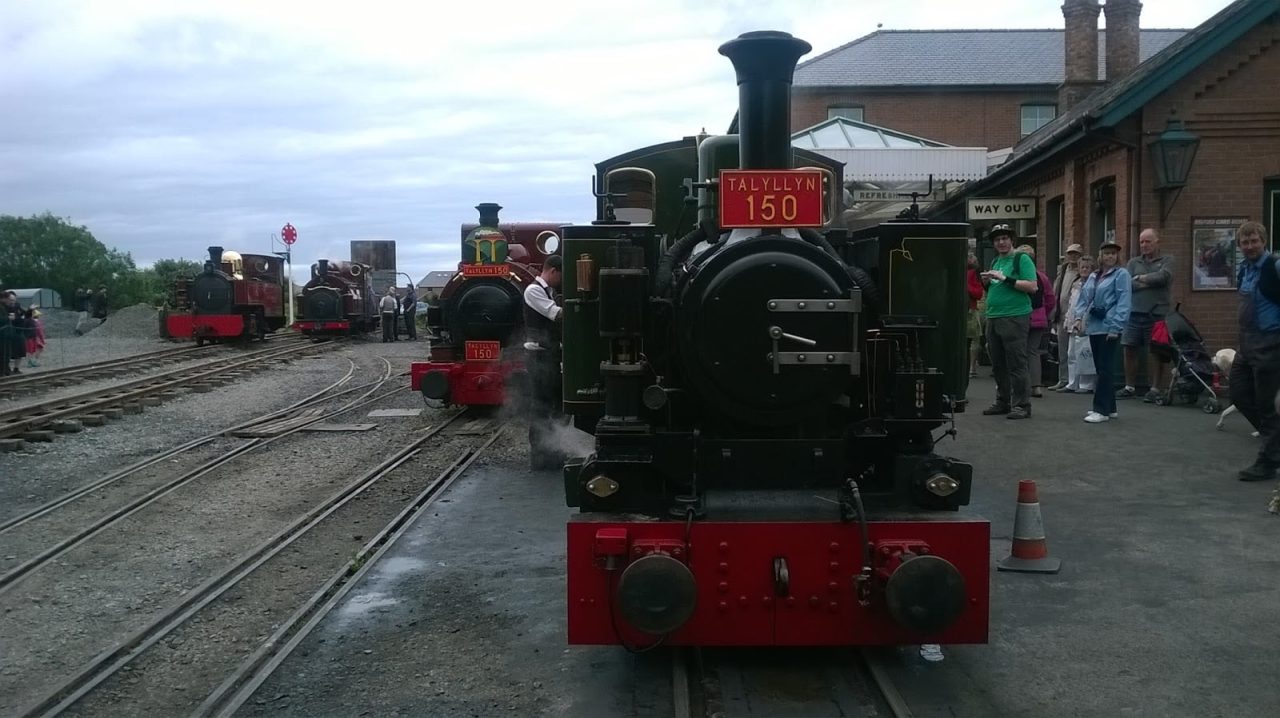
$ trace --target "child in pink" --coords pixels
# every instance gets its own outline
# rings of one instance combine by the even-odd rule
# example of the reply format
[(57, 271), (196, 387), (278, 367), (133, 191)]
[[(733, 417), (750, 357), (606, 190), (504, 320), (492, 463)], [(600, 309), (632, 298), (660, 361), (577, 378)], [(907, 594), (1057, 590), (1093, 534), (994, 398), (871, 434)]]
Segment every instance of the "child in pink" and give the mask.
[(29, 367), (38, 367), (38, 362), (36, 361), (46, 344), (45, 335), (40, 311), (34, 307), (31, 312), (31, 318), (32, 326), (26, 339), (26, 347), (27, 363)]

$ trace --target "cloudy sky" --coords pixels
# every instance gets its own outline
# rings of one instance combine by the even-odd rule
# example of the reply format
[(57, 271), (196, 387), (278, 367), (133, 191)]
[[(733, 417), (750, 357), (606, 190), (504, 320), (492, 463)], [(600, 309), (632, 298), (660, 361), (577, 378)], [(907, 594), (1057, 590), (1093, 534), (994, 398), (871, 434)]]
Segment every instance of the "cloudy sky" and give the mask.
[[(165, 257), (200, 258), (209, 244), (265, 253), (286, 221), (298, 228), (295, 263), (347, 256), (351, 239), (396, 239), (400, 269), (415, 276), (456, 263), (459, 223), (474, 220), (477, 202), (498, 201), (504, 220), (590, 221), (592, 163), (637, 147), (707, 131), (723, 133), (737, 107), (731, 64), (715, 49), (744, 30), (788, 30), (824, 52), (877, 29), (1062, 27), (1061, 0), (856, 0), (652, 0), (604, 5), (566, 0), (437, 3), (416, 1), (152, 0), (4, 0), (0, 11), (0, 214), (26, 215), (48, 211), (89, 227), (102, 242), (130, 252), (141, 265)], [(1228, 0), (1147, 0), (1143, 10), (1143, 27), (1194, 27), (1228, 4)]]

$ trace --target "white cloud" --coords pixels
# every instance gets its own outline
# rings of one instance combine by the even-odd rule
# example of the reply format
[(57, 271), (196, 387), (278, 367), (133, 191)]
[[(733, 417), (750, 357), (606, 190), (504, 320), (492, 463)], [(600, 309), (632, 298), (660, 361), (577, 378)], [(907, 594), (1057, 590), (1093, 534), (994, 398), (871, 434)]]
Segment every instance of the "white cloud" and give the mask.
[[(96, 236), (146, 262), (170, 256), (200, 257), (209, 243), (261, 252), (286, 220), (300, 229), (299, 265), (321, 256), (345, 257), (352, 238), (397, 239), (401, 269), (418, 275), (456, 262), (458, 224), (472, 220), (476, 203), (499, 201), (505, 220), (590, 220), (592, 163), (635, 147), (726, 128), (737, 103), (732, 68), (715, 48), (748, 29), (789, 30), (823, 52), (876, 29), (940, 27), (1061, 27), (1059, 0), (991, 0), (981, 3), (820, 0), (703, 2), (663, 0), (605, 10), (596, 2), (280, 2), (253, 0), (17, 1), (0, 9), (0, 213), (27, 214), (48, 210), (89, 226)], [(1227, 3), (1216, 0), (1204, 4), (1145, 3), (1142, 23), (1149, 27), (1193, 27)]]

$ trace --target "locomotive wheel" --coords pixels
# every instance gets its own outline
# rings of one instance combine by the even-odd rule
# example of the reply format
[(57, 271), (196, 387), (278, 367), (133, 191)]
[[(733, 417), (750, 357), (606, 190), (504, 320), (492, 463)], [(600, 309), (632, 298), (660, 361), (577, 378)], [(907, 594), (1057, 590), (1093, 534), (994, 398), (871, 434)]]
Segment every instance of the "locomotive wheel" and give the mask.
[(203, 347), (205, 344), (205, 339), (202, 337), (196, 337), (195, 342), (197, 347)]

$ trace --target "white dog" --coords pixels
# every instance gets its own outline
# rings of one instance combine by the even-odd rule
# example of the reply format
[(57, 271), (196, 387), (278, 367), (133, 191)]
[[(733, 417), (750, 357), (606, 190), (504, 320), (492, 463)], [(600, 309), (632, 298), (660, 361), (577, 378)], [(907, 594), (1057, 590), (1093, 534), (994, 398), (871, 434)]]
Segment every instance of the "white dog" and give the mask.
[[(1211, 361), (1223, 376), (1229, 376), (1231, 367), (1236, 357), (1236, 350), (1228, 348), (1218, 350)], [(1232, 404), (1222, 411), (1216, 425), (1216, 429), (1223, 430), (1225, 421), (1228, 416), (1238, 411), (1236, 407)], [(1277, 408), (1280, 409), (1280, 393), (1275, 399)], [(1255, 438), (1259, 436), (1259, 431), (1253, 431), (1251, 435)]]

